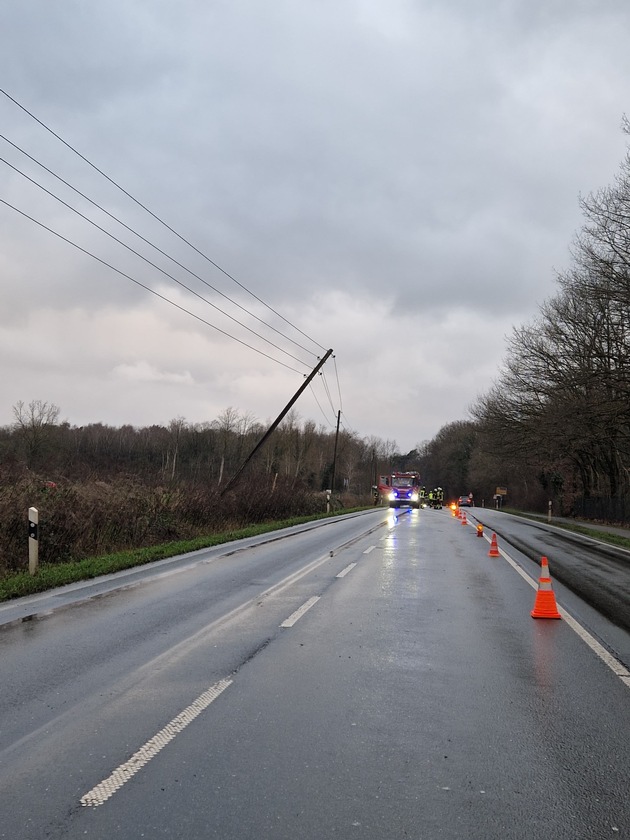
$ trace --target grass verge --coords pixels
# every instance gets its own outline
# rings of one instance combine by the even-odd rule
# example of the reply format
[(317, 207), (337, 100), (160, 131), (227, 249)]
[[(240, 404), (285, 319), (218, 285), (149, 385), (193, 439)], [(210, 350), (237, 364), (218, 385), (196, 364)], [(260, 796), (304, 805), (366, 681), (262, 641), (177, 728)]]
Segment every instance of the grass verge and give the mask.
[[(556, 527), (596, 539), (602, 542), (619, 547), (630, 550), (630, 538), (612, 532), (595, 529), (580, 524), (557, 521), (552, 518), (551, 524)], [(513, 509), (506, 508), (504, 512), (527, 519), (548, 523), (548, 519), (546, 516), (527, 513)]]
[(103, 556), (86, 558), (79, 561), (40, 565), (35, 575), (31, 575), (25, 570), (0, 578), (0, 602), (42, 592), (54, 588), (143, 565), (159, 560), (242, 539), (260, 535), (296, 525), (360, 511), (368, 508), (352, 508), (328, 514), (321, 514), (294, 518), (249, 526), (241, 529), (229, 531), (184, 541), (173, 542), (145, 548), (126, 550)]

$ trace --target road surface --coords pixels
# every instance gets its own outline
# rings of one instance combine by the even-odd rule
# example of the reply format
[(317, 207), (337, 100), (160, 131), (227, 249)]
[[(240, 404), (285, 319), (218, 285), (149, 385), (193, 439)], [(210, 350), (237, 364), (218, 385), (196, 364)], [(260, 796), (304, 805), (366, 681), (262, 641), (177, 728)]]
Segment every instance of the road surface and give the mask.
[(511, 546), (498, 558), (488, 557), (489, 543), (446, 511), (377, 511), (216, 549), (122, 577), (74, 588), (0, 607), (0, 722), (0, 839), (117, 838), (315, 839), (454, 838), (467, 840), (630, 837), (630, 673), (610, 651), (628, 642), (622, 629), (603, 618), (593, 636), (570, 612), (581, 605), (574, 592), (553, 581), (562, 620), (535, 620), (530, 616), (537, 590), (537, 565)]

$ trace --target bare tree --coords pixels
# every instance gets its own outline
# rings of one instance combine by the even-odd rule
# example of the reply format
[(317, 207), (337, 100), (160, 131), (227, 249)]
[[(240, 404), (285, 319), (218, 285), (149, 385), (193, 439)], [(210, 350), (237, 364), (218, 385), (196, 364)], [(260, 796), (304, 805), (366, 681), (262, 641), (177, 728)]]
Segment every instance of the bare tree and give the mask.
[(238, 410), (230, 406), (224, 410), (213, 424), (214, 428), (218, 429), (221, 452), (221, 456), (218, 480), (216, 484), (221, 485), (223, 477), (226, 459), (229, 457), (234, 439), (237, 434), (241, 418)]
[(172, 482), (175, 478), (175, 475), (179, 451), (180, 441), (183, 432), (186, 427), (186, 422), (184, 417), (178, 417), (171, 420), (168, 427), (170, 440), (166, 455), (166, 460), (165, 469), (168, 470), (170, 465), (170, 476)]
[(50, 430), (58, 421), (60, 410), (55, 404), (39, 400), (32, 400), (27, 407), (23, 401), (19, 401), (12, 407), (14, 418), (13, 428), (21, 439), (25, 449), (25, 455), (28, 466), (32, 466), (42, 454), (46, 443), (50, 436)]

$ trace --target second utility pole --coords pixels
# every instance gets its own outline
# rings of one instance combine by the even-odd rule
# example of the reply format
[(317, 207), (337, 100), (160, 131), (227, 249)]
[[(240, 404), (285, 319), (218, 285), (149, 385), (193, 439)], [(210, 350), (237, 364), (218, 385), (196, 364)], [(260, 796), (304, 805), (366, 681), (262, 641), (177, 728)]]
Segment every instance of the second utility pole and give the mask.
[(340, 422), (341, 410), (338, 411), (334, 450), (332, 471), (331, 486), (331, 497), (334, 492), (335, 481), (336, 471), (337, 449), (339, 432)]

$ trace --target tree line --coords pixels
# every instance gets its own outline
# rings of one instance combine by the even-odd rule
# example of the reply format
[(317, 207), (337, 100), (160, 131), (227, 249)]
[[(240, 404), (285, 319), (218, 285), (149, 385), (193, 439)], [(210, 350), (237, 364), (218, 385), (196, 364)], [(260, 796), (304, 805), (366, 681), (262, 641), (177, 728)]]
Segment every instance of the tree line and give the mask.
[[(471, 405), (470, 419), (449, 423), (419, 449), (421, 470), (427, 482), (441, 484), (452, 494), (472, 492), (479, 504), (504, 504), (530, 511), (546, 512), (551, 501), (553, 513), (614, 521), (630, 521), (630, 152), (627, 148), (614, 183), (580, 199), (584, 222), (574, 239), (569, 267), (555, 275), (557, 292), (541, 304), (537, 315), (529, 322), (514, 328), (494, 384)], [(496, 490), (507, 489), (507, 496), (496, 499)], [(622, 128), (630, 136), (630, 123), (624, 118)]]
[[(538, 315), (529, 323), (514, 329), (508, 344), (506, 358), (493, 388), (477, 400), (472, 412), (476, 425), (480, 450), (499, 462), (504, 461), (517, 484), (535, 483), (566, 512), (611, 519), (626, 519), (630, 514), (626, 500), (630, 495), (630, 156), (627, 150), (614, 183), (580, 200), (584, 223), (574, 240), (569, 268), (557, 274), (558, 292), (540, 306)], [(623, 131), (630, 135), (630, 124), (624, 119)]]
[(0, 430), (0, 572), (22, 568), (25, 561), (25, 515), (30, 506), (38, 507), (40, 518), (40, 554), (43, 562), (57, 562), (174, 540), (187, 539), (267, 521), (326, 512), (329, 506), (328, 490), (332, 491), (332, 506), (347, 508), (372, 504), (371, 488), (381, 471), (418, 468), (417, 451), (399, 455), (393, 442), (361, 437), (349, 430), (332, 431), (290, 412), (228, 493), (223, 492), (266, 431), (250, 413), (229, 407), (210, 423), (190, 423), (180, 416), (166, 425), (113, 427), (99, 422), (78, 427), (60, 420), (60, 408), (52, 403), (34, 400), (13, 405), (14, 423)]
[[(21, 401), (13, 407), (14, 423), (0, 430), (0, 465), (16, 474), (36, 474), (54, 483), (77, 479), (112, 480), (126, 475), (150, 483), (169, 485), (194, 482), (207, 488), (222, 489), (241, 466), (267, 429), (249, 413), (232, 407), (226, 408), (213, 422), (189, 423), (182, 417), (171, 420), (167, 426), (156, 425), (138, 428), (130, 425), (115, 427), (99, 423), (72, 427), (67, 421), (59, 422), (60, 407), (40, 400), (32, 400), (28, 405)], [(302, 420), (294, 409), (285, 418), (244, 474), (243, 483), (247, 486), (253, 482), (270, 489), (283, 485), (305, 488), (316, 492), (328, 490), (358, 497), (368, 497), (377, 472), (401, 468), (416, 469), (418, 456), (415, 449), (405, 455), (400, 454), (395, 443), (374, 437), (362, 438), (354, 432), (340, 428), (339, 434), (309, 420)], [(334, 471), (335, 487), (331, 487)]]

